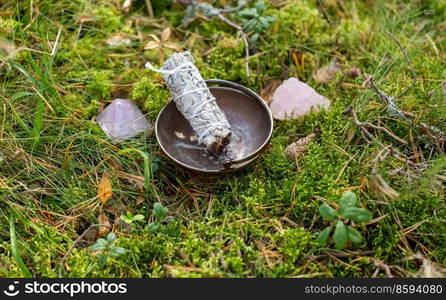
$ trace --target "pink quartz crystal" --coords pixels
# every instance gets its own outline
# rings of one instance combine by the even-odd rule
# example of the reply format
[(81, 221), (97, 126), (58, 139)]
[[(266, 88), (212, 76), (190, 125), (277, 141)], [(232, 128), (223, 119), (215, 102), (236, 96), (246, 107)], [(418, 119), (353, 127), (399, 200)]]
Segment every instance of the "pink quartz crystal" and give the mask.
[(97, 122), (105, 133), (109, 137), (115, 141), (121, 141), (135, 136), (140, 133), (148, 130), (150, 125), (142, 113), (132, 101), (118, 98), (116, 99), (102, 111), (97, 118)]
[(317, 111), (321, 108), (330, 108), (330, 100), (320, 95), (311, 87), (295, 78), (290, 78), (285, 81), (275, 90), (270, 108), (275, 119), (282, 120), (289, 118), (297, 118), (311, 111)]

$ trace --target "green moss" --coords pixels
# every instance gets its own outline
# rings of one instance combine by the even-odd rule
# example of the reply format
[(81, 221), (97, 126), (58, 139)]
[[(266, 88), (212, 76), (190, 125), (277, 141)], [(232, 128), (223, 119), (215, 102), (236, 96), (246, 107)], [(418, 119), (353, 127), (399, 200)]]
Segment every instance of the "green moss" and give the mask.
[(110, 98), (112, 89), (113, 89), (111, 79), (113, 75), (113, 71), (105, 70), (101, 71), (94, 71), (88, 74), (90, 76), (89, 82), (87, 86), (88, 91), (92, 92), (100, 97), (105, 99)]
[(156, 118), (159, 112), (167, 103), (169, 99), (169, 94), (165, 87), (161, 84), (148, 77), (141, 77), (133, 86), (130, 94), (132, 99), (143, 102), (143, 108), (145, 112), (147, 112), (152, 119)]

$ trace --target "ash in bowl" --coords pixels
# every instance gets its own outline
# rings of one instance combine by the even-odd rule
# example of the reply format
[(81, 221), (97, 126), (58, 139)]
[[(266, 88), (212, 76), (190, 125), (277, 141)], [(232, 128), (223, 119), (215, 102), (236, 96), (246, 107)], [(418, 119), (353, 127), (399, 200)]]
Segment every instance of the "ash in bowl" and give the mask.
[(206, 147), (198, 144), (196, 136), (192, 136), (186, 137), (183, 133), (179, 132), (174, 133), (181, 140), (174, 144), (174, 147), (189, 151), (196, 151), (210, 162), (214, 167), (219, 169), (224, 167), (225, 163), (232, 161), (240, 160), (246, 157), (249, 153), (249, 148), (246, 144), (247, 136), (247, 132), (237, 126), (232, 126), (232, 130), (230, 139), (230, 143), (225, 147), (223, 153), (213, 153), (208, 151)]

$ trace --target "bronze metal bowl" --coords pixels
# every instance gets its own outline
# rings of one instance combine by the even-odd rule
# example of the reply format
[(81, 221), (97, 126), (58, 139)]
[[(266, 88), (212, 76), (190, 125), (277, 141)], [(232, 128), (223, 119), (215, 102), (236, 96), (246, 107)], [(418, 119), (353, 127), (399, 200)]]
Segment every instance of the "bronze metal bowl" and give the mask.
[(257, 94), (244, 86), (225, 80), (212, 79), (206, 81), (211, 92), (215, 97), (218, 105), (224, 112), (234, 133), (236, 130), (240, 143), (240, 155), (234, 160), (224, 162), (212, 159), (204, 153), (194, 139), (195, 135), (189, 123), (178, 110), (174, 102), (169, 102), (160, 112), (157, 118), (155, 126), (156, 138), (162, 149), (168, 157), (181, 166), (200, 173), (213, 174), (219, 174), (231, 172), (245, 167), (256, 160), (265, 149), (271, 138), (273, 126), (273, 119), (269, 108), (265, 101)]

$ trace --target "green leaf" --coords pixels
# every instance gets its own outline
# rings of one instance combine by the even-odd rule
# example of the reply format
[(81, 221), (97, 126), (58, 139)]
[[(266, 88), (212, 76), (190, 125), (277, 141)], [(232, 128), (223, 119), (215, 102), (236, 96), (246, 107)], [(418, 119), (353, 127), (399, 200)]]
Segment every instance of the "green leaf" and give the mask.
[(116, 235), (113, 233), (109, 233), (106, 238), (109, 243), (111, 243), (115, 241), (116, 239)]
[(349, 207), (353, 207), (357, 206), (357, 197), (355, 193), (350, 191), (345, 193), (344, 193), (340, 199), (339, 203), (340, 205), (340, 211), (341, 215), (342, 213), (345, 209)]
[(100, 244), (97, 243), (93, 244), (91, 247), (90, 245), (90, 250), (95, 252), (97, 251), (101, 251), (105, 249), (106, 247), (107, 246)]
[(102, 253), (98, 255), (98, 259), (97, 262), (99, 267), (102, 268), (104, 267), (107, 261), (107, 257), (108, 258), (104, 253)]
[(328, 205), (324, 203), (319, 208), (319, 212), (322, 217), (326, 220), (331, 221), (333, 221), (337, 215), (337, 214), (336, 210), (335, 210)]
[(362, 241), (362, 237), (361, 233), (352, 227), (351, 226), (347, 226), (347, 231), (349, 240), (354, 244), (356, 245), (361, 243)]
[(367, 209), (355, 207), (347, 207), (342, 214), (343, 216), (356, 222), (362, 223), (367, 222), (371, 220), (373, 216), (372, 215)]
[(347, 245), (348, 239), (348, 234), (346, 228), (346, 227), (343, 222), (339, 220), (337, 223), (333, 236), (333, 241), (334, 239), (336, 249), (343, 249)]
[(245, 9), (241, 11), (240, 11), (239, 15), (242, 17), (252, 17), (257, 15), (257, 10), (254, 8), (249, 8)]
[(251, 43), (255, 43), (258, 39), (259, 38), (259, 34), (258, 33), (254, 33), (250, 38)]
[(122, 255), (126, 253), (126, 250), (125, 249), (121, 247), (112, 246), (110, 247), (111, 255), (116, 256)]
[(162, 204), (158, 202), (156, 202), (153, 206), (153, 212), (156, 217), (160, 219), (164, 218), (164, 217), (168, 210)]
[(133, 220), (137, 221), (142, 220), (146, 219), (145, 218), (143, 215), (139, 214), (137, 216), (136, 214), (133, 218)]
[(271, 16), (267, 16), (265, 17), (269, 23), (272, 23), (276, 21), (276, 18), (275, 18)]
[(261, 24), (262, 24), (265, 29), (269, 27), (270, 25), (268, 21), (265, 17), (260, 17), (259, 20)]
[(264, 1), (259, 1), (256, 3), (256, 7), (257, 11), (261, 13), (262, 12), (266, 9), (266, 6)]
[(102, 238), (101, 238), (97, 240), (96, 243), (97, 244), (101, 245), (106, 246), (107, 244), (106, 240)]
[(160, 224), (156, 222), (155, 222), (153, 223), (152, 223), (148, 225), (147, 226), (148, 230), (152, 233), (153, 233), (157, 232), (160, 228)]
[(316, 240), (319, 244), (324, 245), (327, 243), (330, 234), (331, 228), (332, 227), (326, 227), (318, 236)]
[(131, 219), (124, 215), (121, 215), (120, 218), (121, 220), (128, 224), (131, 224), (133, 221), (133, 219)]

